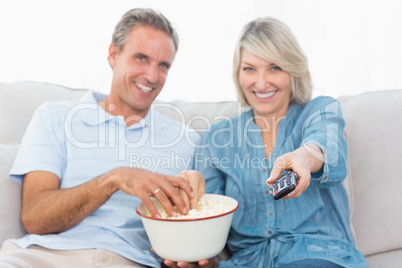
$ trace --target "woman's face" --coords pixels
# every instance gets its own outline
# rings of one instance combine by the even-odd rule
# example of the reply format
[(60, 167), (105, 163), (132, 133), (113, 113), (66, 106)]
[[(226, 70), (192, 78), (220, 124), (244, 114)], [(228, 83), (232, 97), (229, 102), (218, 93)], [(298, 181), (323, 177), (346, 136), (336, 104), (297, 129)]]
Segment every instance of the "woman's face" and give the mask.
[(266, 118), (270, 118), (274, 117), (278, 119), (286, 114), (288, 110), (291, 90), (291, 81), (289, 73), (284, 71), (274, 64), (259, 57), (245, 49), (242, 49), (241, 56), (241, 63), (239, 75), (239, 79), (242, 90), (248, 102), (254, 111), (254, 116), (262, 116)]

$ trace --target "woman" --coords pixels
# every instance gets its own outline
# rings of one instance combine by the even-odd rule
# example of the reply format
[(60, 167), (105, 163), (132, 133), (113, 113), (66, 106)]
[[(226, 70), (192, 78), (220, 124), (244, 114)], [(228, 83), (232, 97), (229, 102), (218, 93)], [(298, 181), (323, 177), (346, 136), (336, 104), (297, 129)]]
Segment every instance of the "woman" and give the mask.
[[(198, 170), (206, 177), (206, 191), (231, 196), (239, 201), (240, 207), (234, 216), (228, 242), (232, 257), (220, 263), (221, 267), (243, 266), (258, 267), (367, 267), (367, 263), (361, 253), (355, 248), (350, 227), (348, 198), (342, 183), (347, 173), (347, 147), (343, 135), (344, 122), (339, 104), (335, 99), (328, 97), (319, 97), (311, 100), (312, 84), (306, 58), (288, 27), (274, 18), (263, 18), (248, 23), (243, 30), (235, 51), (234, 59), (233, 74), (239, 97), (243, 104), (252, 108), (237, 117), (214, 124), (210, 130), (203, 135), (200, 147), (195, 155)], [(294, 171), (299, 179), (295, 190), (280, 200), (274, 200), (271, 189), (273, 182), (288, 170)]]

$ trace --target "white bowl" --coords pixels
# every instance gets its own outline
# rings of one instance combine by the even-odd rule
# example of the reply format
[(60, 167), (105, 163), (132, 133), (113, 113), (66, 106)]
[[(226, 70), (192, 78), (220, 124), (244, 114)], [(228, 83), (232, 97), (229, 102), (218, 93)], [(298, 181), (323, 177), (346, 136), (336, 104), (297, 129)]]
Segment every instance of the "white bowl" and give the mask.
[[(233, 217), (233, 213), (238, 209), (238, 202), (234, 199), (226, 196), (213, 194), (203, 194), (205, 195), (200, 199), (205, 201), (212, 200), (219, 200), (224, 205), (229, 205), (235, 208), (223, 214), (204, 218), (190, 219), (159, 219), (147, 216), (145, 216), (150, 214), (143, 204), (137, 207), (136, 212), (140, 215), (147, 234), (154, 250), (161, 258), (176, 261), (196, 262), (202, 259), (208, 259), (213, 257), (220, 253), (225, 245)], [(157, 200), (152, 200), (157, 208), (161, 206)]]

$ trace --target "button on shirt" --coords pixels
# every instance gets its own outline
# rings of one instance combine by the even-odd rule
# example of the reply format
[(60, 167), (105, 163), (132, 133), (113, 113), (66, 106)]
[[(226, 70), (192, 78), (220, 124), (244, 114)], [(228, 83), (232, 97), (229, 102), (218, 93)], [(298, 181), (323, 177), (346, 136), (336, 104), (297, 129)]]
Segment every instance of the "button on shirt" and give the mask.
[[(24, 174), (37, 170), (52, 172), (60, 178), (62, 189), (77, 186), (118, 167), (137, 167), (164, 174), (175, 175), (186, 169), (192, 169), (193, 165), (194, 144), (199, 141), (199, 135), (185, 125), (160, 114), (152, 108), (141, 121), (128, 127), (122, 116), (112, 116), (99, 106), (98, 102), (106, 98), (105, 95), (89, 92), (78, 103), (70, 101), (45, 103), (36, 111), (23, 139), (14, 164), (10, 172), (13, 179), (22, 182)], [(118, 191), (102, 206), (73, 228), (59, 234), (41, 235), (27, 235), (21, 239), (11, 240), (23, 249), (32, 245), (39, 245), (47, 248), (61, 250), (70, 250), (92, 248), (101, 248), (109, 250), (136, 262), (155, 267), (160, 267), (160, 258), (150, 251), (151, 247), (141, 221), (135, 210), (141, 202), (139, 198)]]
[[(276, 143), (271, 156), (266, 157), (260, 129), (254, 122), (252, 109), (237, 117), (214, 124), (210, 130), (204, 133), (194, 158), (196, 169), (204, 174), (206, 181), (206, 191), (231, 196), (239, 202), (239, 209), (235, 212), (228, 240), (229, 247), (233, 254), (230, 260), (221, 262), (220, 267), (279, 267), (284, 264), (307, 258), (325, 259), (346, 267), (367, 267), (364, 257), (355, 249), (350, 227), (348, 198), (342, 182), (347, 174), (346, 160), (347, 149), (343, 134), (344, 123), (339, 103), (330, 97), (319, 97), (304, 105), (291, 105), (285, 117), (279, 120)], [(274, 200), (266, 183), (268, 177), (277, 157), (310, 143), (318, 145), (324, 154), (325, 163), (321, 171), (312, 175), (310, 187), (297, 198)]]

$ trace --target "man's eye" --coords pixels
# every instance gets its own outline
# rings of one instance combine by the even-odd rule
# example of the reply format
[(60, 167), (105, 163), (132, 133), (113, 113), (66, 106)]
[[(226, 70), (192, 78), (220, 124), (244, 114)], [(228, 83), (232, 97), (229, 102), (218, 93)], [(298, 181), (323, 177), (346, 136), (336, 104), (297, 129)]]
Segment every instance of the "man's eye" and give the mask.
[(137, 60), (141, 61), (145, 61), (147, 58), (147, 56), (142, 54), (137, 54), (133, 56), (135, 57), (134, 58)]
[(170, 65), (166, 63), (162, 63), (161, 62), (160, 67), (167, 69), (171, 68), (170, 67)]

